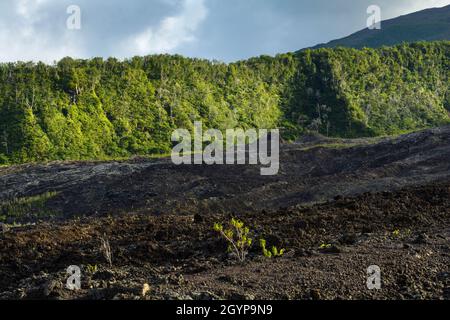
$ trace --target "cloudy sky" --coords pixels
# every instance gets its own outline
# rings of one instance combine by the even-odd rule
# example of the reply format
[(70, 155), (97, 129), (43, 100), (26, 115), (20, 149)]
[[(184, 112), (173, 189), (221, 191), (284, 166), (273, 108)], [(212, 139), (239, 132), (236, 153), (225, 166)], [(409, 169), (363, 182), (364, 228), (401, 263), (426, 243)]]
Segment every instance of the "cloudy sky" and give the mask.
[[(65, 56), (88, 58), (96, 56), (122, 58), (157, 53), (176, 53), (188, 56), (222, 60), (227, 62), (254, 56), (292, 51), (345, 36), (366, 27), (367, 7), (373, 4), (381, 6), (383, 20), (431, 7), (440, 7), (450, 4), (450, 0), (0, 0), (0, 61), (41, 60), (50, 63)], [(80, 9), (79, 17), (73, 5)], [(81, 29), (76, 28), (79, 20)]]

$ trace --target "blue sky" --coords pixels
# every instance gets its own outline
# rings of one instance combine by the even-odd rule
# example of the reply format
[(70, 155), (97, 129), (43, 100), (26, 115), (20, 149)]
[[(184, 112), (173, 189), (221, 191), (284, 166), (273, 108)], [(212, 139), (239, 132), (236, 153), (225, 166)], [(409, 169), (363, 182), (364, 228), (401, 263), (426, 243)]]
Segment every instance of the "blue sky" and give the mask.
[[(273, 54), (292, 51), (345, 36), (366, 27), (367, 7), (373, 4), (380, 6), (383, 20), (427, 8), (449, 5), (450, 0), (126, 0), (1, 0), (0, 5), (0, 61), (41, 60), (50, 63), (65, 56), (88, 58), (96, 56), (122, 58), (157, 53), (181, 54), (186, 56), (220, 60), (228, 62), (264, 54)], [(66, 9), (71, 5), (77, 5), (81, 11), (81, 29), (73, 30), (67, 28), (66, 22), (70, 15)]]

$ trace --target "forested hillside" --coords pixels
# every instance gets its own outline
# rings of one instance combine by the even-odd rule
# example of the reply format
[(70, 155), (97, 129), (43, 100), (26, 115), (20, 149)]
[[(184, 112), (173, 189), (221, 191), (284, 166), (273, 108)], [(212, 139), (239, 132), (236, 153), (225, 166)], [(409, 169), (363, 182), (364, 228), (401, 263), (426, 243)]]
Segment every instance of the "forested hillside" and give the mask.
[(392, 134), (449, 123), (450, 97), (449, 87), (450, 41), (412, 44), (380, 49), (318, 49), (269, 57), (265, 56), (231, 64), (166, 55), (137, 57), (122, 62), (113, 58), (107, 59), (76, 60), (66, 58), (51, 66), (40, 63), (12, 63), (0, 65), (0, 164), (63, 159), (98, 159), (164, 153), (171, 149), (170, 135), (175, 128), (191, 128), (194, 121), (201, 120), (206, 127), (223, 129), (236, 127), (281, 128), (286, 139), (294, 139), (304, 131), (317, 131), (330, 136), (353, 137)]

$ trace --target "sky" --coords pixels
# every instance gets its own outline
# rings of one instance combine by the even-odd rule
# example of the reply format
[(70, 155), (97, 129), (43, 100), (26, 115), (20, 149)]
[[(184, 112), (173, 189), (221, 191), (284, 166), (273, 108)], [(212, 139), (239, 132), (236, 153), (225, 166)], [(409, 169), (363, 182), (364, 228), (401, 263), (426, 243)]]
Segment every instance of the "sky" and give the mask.
[(370, 5), (379, 5), (383, 20), (424, 9), (449, 5), (450, 0), (1, 0), (0, 5), (0, 62), (27, 61), (41, 61), (51, 63), (66, 56), (77, 58), (108, 57), (112, 56), (121, 59), (138, 55), (166, 53), (230, 62), (264, 54), (273, 55), (297, 50), (346, 36), (366, 27), (367, 9)]

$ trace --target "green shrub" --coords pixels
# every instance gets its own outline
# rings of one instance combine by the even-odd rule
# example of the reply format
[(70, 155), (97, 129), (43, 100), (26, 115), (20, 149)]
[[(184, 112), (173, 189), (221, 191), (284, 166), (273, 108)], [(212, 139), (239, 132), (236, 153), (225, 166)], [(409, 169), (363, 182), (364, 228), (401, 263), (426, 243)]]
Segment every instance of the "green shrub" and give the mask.
[(248, 227), (246, 227), (242, 221), (233, 218), (230, 222), (230, 228), (225, 229), (223, 225), (219, 223), (215, 223), (214, 230), (217, 232), (229, 243), (228, 248), (228, 252), (236, 256), (240, 262), (244, 262), (246, 257), (248, 253), (248, 250), (251, 246), (253, 241), (249, 236), (250, 231)]
[(262, 249), (263, 253), (263, 255), (267, 258), (274, 258), (283, 256), (285, 252), (285, 249), (278, 250), (280, 249), (276, 248), (278, 247), (272, 246), (271, 250), (268, 250), (266, 246), (267, 244), (265, 239), (260, 239), (260, 245)]
[(96, 265), (92, 265), (88, 264), (86, 267), (88, 273), (93, 274), (95, 274), (98, 270), (98, 266)]

